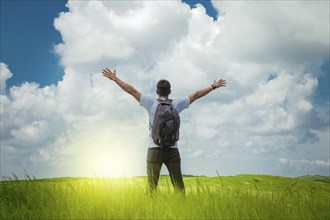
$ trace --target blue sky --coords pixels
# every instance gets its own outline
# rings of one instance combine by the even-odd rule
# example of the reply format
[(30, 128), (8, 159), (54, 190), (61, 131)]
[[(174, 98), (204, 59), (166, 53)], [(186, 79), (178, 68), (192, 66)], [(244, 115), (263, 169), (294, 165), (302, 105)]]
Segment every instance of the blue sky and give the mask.
[[(185, 96), (198, 89), (205, 87), (218, 78), (225, 78), (228, 83), (227, 87), (200, 100), (183, 113), (182, 136), (180, 146), (184, 173), (200, 175), (216, 175), (216, 170), (225, 175), (244, 173), (262, 173), (276, 175), (296, 176), (313, 173), (325, 175), (329, 173), (329, 52), (329, 2), (273, 2), (187, 1), (188, 5), (181, 2), (134, 2), (102, 1), (1, 1), (1, 168), (1, 174), (20, 173), (23, 167), (37, 177), (66, 176), (90, 176), (95, 173), (106, 176), (145, 175), (145, 147), (147, 132), (145, 112), (128, 96), (99, 75), (103, 67), (116, 68), (120, 77), (132, 84), (143, 93), (154, 95), (154, 82), (161, 78), (168, 78), (172, 83), (174, 97)], [(129, 154), (129, 161), (125, 161), (125, 154)], [(129, 164), (125, 168), (122, 162)], [(127, 132), (131, 137), (128, 141)]]
[(42, 86), (54, 83), (60, 80), (63, 74), (63, 70), (59, 63), (58, 58), (54, 52), (54, 46), (62, 41), (59, 32), (54, 29), (53, 24), (54, 18), (61, 12), (67, 10), (65, 6), (66, 1), (1, 1), (1, 61), (7, 63), (16, 74), (7, 82), (8, 86), (18, 85), (25, 81), (38, 83)]

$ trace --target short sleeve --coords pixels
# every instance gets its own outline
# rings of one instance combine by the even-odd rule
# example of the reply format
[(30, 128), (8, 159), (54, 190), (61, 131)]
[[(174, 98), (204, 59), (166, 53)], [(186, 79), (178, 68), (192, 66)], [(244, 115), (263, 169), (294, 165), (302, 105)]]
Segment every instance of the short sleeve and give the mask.
[(189, 107), (190, 104), (189, 97), (185, 97), (181, 98), (175, 99), (173, 101), (173, 105), (177, 112), (179, 113), (185, 109)]
[(156, 99), (150, 96), (146, 96), (142, 94), (141, 97), (140, 101), (140, 105), (144, 107), (147, 111), (150, 111), (151, 108), (155, 100)]

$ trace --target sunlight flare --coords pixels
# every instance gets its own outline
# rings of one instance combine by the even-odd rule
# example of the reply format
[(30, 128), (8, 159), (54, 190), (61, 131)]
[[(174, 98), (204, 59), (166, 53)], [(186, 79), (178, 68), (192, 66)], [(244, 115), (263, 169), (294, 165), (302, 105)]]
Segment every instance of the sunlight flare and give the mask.
[(125, 175), (125, 164), (123, 158), (113, 156), (103, 155), (94, 155), (94, 156), (90, 158), (89, 165), (90, 168), (94, 175), (98, 177), (124, 177)]
[(131, 159), (124, 150), (117, 150), (123, 148), (116, 148), (110, 147), (98, 146), (96, 150), (90, 149), (86, 151), (84, 158), (85, 158), (85, 162), (83, 166), (86, 171), (91, 175), (95, 177), (116, 177), (114, 178), (123, 177), (127, 177), (128, 171), (132, 165), (131, 163)]

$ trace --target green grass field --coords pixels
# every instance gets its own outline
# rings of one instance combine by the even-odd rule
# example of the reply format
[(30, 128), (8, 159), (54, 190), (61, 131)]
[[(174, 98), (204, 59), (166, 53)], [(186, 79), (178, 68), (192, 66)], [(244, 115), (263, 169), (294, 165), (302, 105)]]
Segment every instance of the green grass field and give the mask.
[[(291, 178), (262, 175), (237, 175), (239, 176), (197, 177), (184, 177), (186, 188), (186, 196), (175, 193), (168, 177), (161, 177), (157, 194), (151, 197), (146, 194), (146, 177), (110, 179), (100, 178), (66, 178), (18, 180), (15, 176), (11, 178), (4, 178), (1, 184), (1, 206), (0, 215), (1, 219), (300, 219), (330, 219), (329, 203), (330, 199), (330, 185), (327, 181), (330, 177), (324, 177), (324, 181), (315, 181), (311, 178)], [(318, 180), (323, 179), (319, 176)]]

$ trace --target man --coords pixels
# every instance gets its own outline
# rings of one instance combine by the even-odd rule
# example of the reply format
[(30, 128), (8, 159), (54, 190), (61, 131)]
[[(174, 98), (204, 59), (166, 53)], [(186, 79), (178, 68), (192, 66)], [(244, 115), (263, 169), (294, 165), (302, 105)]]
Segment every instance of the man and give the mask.
[[(116, 70), (112, 71), (107, 68), (102, 71), (103, 75), (116, 83), (125, 91), (131, 95), (148, 111), (149, 117), (150, 132), (147, 159), (147, 172), (148, 176), (149, 192), (153, 192), (157, 188), (161, 167), (164, 162), (169, 172), (172, 184), (178, 190), (184, 193), (185, 191), (181, 170), (181, 161), (179, 152), (177, 142), (172, 146), (165, 148), (159, 146), (154, 143), (151, 133), (152, 131), (152, 124), (154, 120), (154, 116), (160, 100), (166, 101), (171, 92), (171, 88), (170, 83), (166, 80), (160, 80), (158, 83), (156, 92), (158, 96), (158, 101), (155, 97), (146, 96), (142, 94), (132, 86), (119, 79), (116, 74)], [(178, 113), (187, 108), (196, 100), (210, 93), (211, 91), (226, 85), (226, 81), (221, 79), (213, 82), (213, 84), (203, 89), (197, 91), (186, 97), (172, 100), (172, 105)]]

